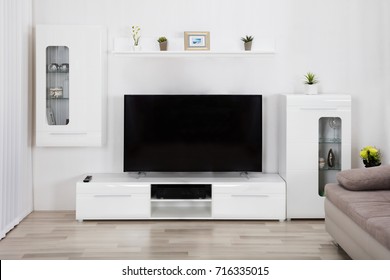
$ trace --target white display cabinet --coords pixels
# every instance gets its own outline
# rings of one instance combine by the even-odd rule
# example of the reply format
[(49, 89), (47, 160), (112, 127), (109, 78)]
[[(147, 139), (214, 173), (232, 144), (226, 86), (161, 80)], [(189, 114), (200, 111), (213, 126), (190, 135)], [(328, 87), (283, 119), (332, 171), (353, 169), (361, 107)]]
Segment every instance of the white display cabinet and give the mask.
[(347, 95), (330, 95), (322, 94), (313, 96), (292, 94), (281, 96), (281, 105), (279, 139), (279, 174), (286, 180), (287, 194), (287, 218), (324, 218), (324, 185), (336, 182), (336, 176), (339, 171), (351, 168), (351, 97)]
[(104, 142), (106, 83), (107, 42), (105, 29), (99, 26), (64, 26), (36, 25), (36, 32), (36, 146), (100, 146)]
[[(278, 174), (254, 174), (250, 173), (248, 177), (237, 174), (221, 173), (222, 174), (206, 173), (200, 175), (182, 174), (169, 175), (148, 173), (146, 177), (139, 177), (135, 174), (93, 174), (90, 182), (83, 182), (84, 175), (77, 183), (76, 192), (76, 219), (80, 221), (84, 220), (121, 219), (246, 219), (269, 220), (286, 220), (286, 193), (285, 182)], [(162, 198), (152, 191), (153, 187), (164, 185), (172, 186), (184, 191), (195, 184), (209, 187), (207, 195), (202, 198), (182, 198), (178, 199)]]

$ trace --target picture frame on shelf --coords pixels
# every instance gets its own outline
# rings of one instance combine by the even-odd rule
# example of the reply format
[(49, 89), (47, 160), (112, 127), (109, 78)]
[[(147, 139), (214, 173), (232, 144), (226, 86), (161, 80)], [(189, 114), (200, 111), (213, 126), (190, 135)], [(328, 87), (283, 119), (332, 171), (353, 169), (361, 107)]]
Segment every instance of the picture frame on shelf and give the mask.
[(184, 44), (185, 50), (194, 51), (198, 51), (198, 50), (202, 51), (206, 51), (210, 50), (210, 32), (206, 31), (188, 31), (184, 32)]
[(63, 95), (63, 88), (61, 87), (56, 87), (52, 88), (49, 88), (49, 96), (52, 98), (61, 98)]

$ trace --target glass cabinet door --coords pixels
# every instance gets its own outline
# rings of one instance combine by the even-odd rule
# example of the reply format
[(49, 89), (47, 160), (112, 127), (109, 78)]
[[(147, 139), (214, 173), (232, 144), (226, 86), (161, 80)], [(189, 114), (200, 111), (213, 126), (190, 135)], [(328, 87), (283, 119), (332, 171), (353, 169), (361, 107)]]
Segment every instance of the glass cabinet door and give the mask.
[(341, 136), (342, 121), (340, 117), (323, 117), (319, 119), (319, 158), (318, 163), (319, 173), (318, 192), (320, 196), (325, 196), (324, 188), (327, 183), (335, 183), (337, 173), (342, 169), (341, 162), (341, 152), (342, 134)]
[(70, 120), (69, 117), (69, 48), (66, 46), (50, 46), (46, 48), (46, 113), (48, 125), (68, 125)]

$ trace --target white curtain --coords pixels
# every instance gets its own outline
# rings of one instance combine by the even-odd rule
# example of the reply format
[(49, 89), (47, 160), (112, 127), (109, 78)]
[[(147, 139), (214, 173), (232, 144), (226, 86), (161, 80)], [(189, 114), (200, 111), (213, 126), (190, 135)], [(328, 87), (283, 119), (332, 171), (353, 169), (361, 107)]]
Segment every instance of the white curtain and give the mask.
[(0, 204), (0, 239), (32, 211), (32, 154), (31, 150), (32, 100), (32, 64), (31, 60), (32, 54), (31, 48), (32, 26), (32, 0), (0, 0)]

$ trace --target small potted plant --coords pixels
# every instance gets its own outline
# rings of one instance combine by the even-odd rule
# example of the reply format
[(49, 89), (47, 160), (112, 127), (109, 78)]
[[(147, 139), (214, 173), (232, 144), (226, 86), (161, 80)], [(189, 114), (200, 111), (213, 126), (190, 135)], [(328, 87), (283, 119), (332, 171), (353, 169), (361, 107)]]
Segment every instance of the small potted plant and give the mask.
[(363, 160), (363, 162), (366, 168), (371, 167), (377, 166), (381, 165), (381, 158), (380, 151), (376, 148), (372, 146), (365, 146), (360, 152), (360, 156)]
[(243, 40), (244, 44), (245, 51), (250, 51), (252, 47), (252, 42), (254, 38), (255, 37), (251, 36), (246, 35), (246, 36), (241, 38), (241, 40), (242, 42)]
[(167, 51), (167, 46), (168, 42), (166, 37), (159, 37), (157, 41), (158, 42), (160, 47), (160, 51)]
[(136, 26), (132, 26), (132, 33), (133, 43), (134, 41), (133, 49), (134, 51), (138, 51), (140, 50), (139, 41), (141, 36), (140, 34), (140, 30), (141, 30), (139, 26), (135, 25)]
[(305, 78), (304, 84), (306, 85), (306, 94), (311, 95), (319, 94), (318, 93), (318, 89), (317, 85), (319, 81), (317, 79), (315, 74), (310, 72), (309, 72), (304, 76)]

